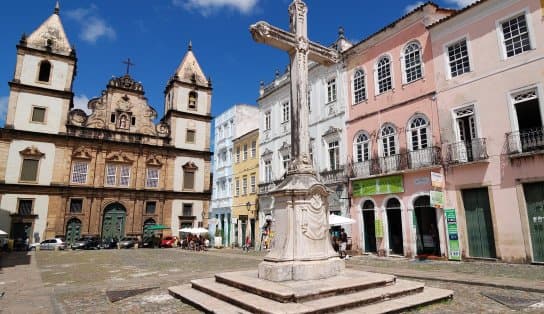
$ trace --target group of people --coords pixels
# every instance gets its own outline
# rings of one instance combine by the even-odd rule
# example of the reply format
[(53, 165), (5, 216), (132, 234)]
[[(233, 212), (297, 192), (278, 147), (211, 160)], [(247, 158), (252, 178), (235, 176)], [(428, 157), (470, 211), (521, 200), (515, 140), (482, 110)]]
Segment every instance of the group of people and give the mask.
[(341, 259), (349, 259), (349, 255), (347, 255), (347, 250), (348, 238), (347, 234), (344, 229), (343, 227), (338, 237), (334, 234), (331, 239), (334, 250), (339, 253)]
[(183, 249), (195, 250), (196, 251), (207, 251), (207, 249), (209, 245), (209, 240), (206, 238), (202, 237), (202, 235), (198, 235), (188, 234), (178, 245)]

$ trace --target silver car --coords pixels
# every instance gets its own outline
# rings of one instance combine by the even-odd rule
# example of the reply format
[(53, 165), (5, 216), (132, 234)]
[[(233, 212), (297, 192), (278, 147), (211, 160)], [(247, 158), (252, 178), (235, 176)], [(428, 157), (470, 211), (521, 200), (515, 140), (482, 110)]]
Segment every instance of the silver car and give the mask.
[(67, 247), (67, 245), (62, 238), (54, 238), (54, 239), (50, 239), (42, 241), (39, 245), (40, 250), (65, 250)]
[(120, 248), (131, 248), (135, 247), (135, 245), (139, 243), (139, 241), (137, 237), (125, 237), (121, 239), (118, 244)]

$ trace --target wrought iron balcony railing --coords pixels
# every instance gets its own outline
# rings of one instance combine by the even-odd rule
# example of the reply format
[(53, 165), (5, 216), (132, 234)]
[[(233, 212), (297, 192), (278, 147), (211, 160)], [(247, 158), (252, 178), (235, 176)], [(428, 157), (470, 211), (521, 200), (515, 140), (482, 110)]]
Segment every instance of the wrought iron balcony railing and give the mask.
[(442, 161), (441, 151), (439, 147), (431, 147), (423, 149), (385, 157), (381, 157), (353, 164), (352, 169), (354, 177), (364, 177), (411, 170), (440, 165)]
[(529, 129), (508, 133), (506, 134), (507, 138), (508, 152), (510, 154), (518, 154), (522, 153), (540, 151), (544, 151), (544, 127), (539, 128)]
[(265, 194), (272, 190), (276, 187), (276, 184), (273, 182), (268, 182), (270, 183), (266, 183), (258, 184), (259, 195), (260, 194)]
[(343, 182), (347, 181), (347, 174), (346, 170), (344, 166), (340, 166), (339, 168), (332, 170), (328, 170), (320, 172), (319, 175), (321, 181), (326, 184), (330, 184), (339, 182)]
[(486, 138), (479, 138), (468, 141), (463, 141), (449, 144), (447, 147), (447, 156), (446, 156), (448, 164), (457, 164), (478, 161), (484, 160), (488, 159), (488, 155), (486, 145)]

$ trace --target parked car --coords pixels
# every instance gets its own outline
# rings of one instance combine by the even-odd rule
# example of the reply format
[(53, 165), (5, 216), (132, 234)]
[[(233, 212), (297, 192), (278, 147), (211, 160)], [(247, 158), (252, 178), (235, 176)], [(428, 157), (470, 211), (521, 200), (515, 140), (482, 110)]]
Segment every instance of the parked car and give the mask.
[(119, 245), (120, 248), (131, 248), (135, 247), (135, 245), (139, 243), (139, 241), (137, 237), (125, 237), (120, 240), (118, 245)]
[(153, 238), (151, 237), (145, 237), (142, 241), (142, 245), (140, 245), (144, 248), (153, 248)]
[(53, 239), (49, 239), (45, 240), (40, 243), (34, 243), (30, 245), (29, 246), (29, 250), (36, 250), (37, 246), (41, 250), (65, 250), (67, 247), (67, 245), (62, 238), (55, 238)]
[(179, 239), (175, 236), (167, 236), (163, 238), (160, 244), (160, 247), (169, 248), (175, 247), (178, 245), (179, 241)]
[(111, 238), (109, 239), (103, 239), (102, 241), (101, 248), (104, 249), (117, 249), (117, 243), (118, 243), (117, 239)]
[(76, 240), (71, 246), (72, 250), (79, 249), (100, 249), (100, 239), (97, 237), (92, 236), (88, 236), (86, 237), (82, 237)]

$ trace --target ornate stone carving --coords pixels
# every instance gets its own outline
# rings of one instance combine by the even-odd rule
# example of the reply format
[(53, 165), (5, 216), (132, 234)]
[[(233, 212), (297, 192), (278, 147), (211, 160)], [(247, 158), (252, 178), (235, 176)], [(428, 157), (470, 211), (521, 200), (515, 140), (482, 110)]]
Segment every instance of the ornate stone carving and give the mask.
[(86, 124), (87, 120), (87, 115), (83, 110), (79, 109), (75, 109), (71, 111), (70, 111), (69, 115), (69, 119), (68, 119), (70, 124), (79, 126), (83, 126)]
[(166, 123), (164, 122), (160, 122), (156, 127), (156, 131), (159, 135), (160, 136), (166, 137), (167, 136), (170, 134), (170, 126)]
[(116, 78), (116, 77), (112, 78), (108, 83), (108, 87), (112, 87), (124, 89), (139, 93), (143, 93), (144, 91), (142, 84), (139, 82), (134, 81), (128, 74), (121, 77)]
[(92, 159), (92, 150), (89, 148), (85, 147), (81, 146), (83, 147), (78, 147), (77, 149), (73, 150), (72, 154), (72, 158), (75, 159), (88, 159), (88, 160)]
[(163, 158), (160, 156), (155, 155), (150, 155), (147, 159), (146, 161), (146, 165), (153, 166), (157, 166), (159, 167), (163, 165)]
[(302, 226), (301, 224), (302, 233), (308, 238), (312, 240), (320, 240), (324, 239), (327, 234), (328, 230), (328, 224), (326, 220), (327, 215), (325, 214), (326, 208), (323, 201), (321, 194), (313, 194), (308, 204), (302, 207)]
[(182, 166), (183, 169), (187, 171), (194, 171), (198, 170), (198, 168), (194, 162), (190, 161), (188, 162)]
[(111, 152), (106, 156), (106, 160), (110, 162), (130, 163), (134, 162), (134, 158), (130, 157), (128, 153), (118, 151), (116, 152)]
[(41, 158), (45, 156), (45, 154), (40, 151), (37, 147), (32, 145), (24, 149), (19, 152), (21, 156), (28, 157)]

